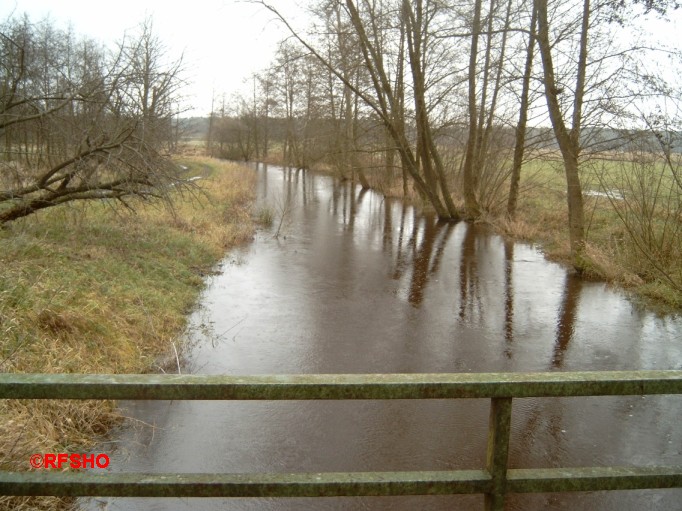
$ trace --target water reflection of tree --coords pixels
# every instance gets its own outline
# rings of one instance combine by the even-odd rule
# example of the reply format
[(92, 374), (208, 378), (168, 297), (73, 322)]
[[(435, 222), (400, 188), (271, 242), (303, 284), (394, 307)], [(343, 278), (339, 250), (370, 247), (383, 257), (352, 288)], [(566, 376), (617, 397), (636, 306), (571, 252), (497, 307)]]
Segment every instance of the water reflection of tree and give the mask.
[(258, 171), (259, 177), (258, 181), (260, 184), (260, 198), (264, 199), (268, 197), (268, 163), (256, 163), (256, 170)]
[[(393, 212), (392, 207), (392, 201), (384, 198), (382, 205), (384, 206), (382, 208), (384, 215), (382, 233), (382, 250), (389, 253), (392, 248), (393, 240), (393, 221), (392, 216)], [(399, 203), (402, 207), (400, 208), (401, 212), (400, 232), (403, 232), (405, 209), (404, 204)]]
[(559, 369), (563, 367), (565, 354), (572, 339), (575, 331), (575, 326), (580, 295), (582, 288), (582, 281), (578, 276), (566, 273), (565, 285), (561, 304), (559, 308), (557, 322), (556, 339), (551, 364), (552, 368)]
[(332, 194), (330, 202), (330, 212), (335, 216), (340, 216), (343, 224), (352, 230), (355, 220), (356, 215), (368, 191), (367, 189), (360, 189), (356, 195), (356, 184), (335, 179), (332, 184)]
[(505, 356), (510, 359), (512, 357), (513, 329), (514, 302), (513, 279), (514, 246), (514, 242), (505, 239), (504, 244), (504, 297), (505, 301), (504, 305), (505, 313), (504, 323), (505, 349)]
[(467, 315), (467, 308), (470, 314), (473, 313), (474, 306), (477, 305), (480, 313), (482, 306), (479, 288), (479, 284), (480, 278), (476, 251), (477, 235), (476, 229), (474, 224), (467, 225), (462, 245), (462, 249), (460, 267), (460, 304), (459, 315), (460, 319), (465, 319)]
[[(565, 454), (567, 437), (565, 433), (565, 415), (570, 412), (566, 409), (571, 405), (565, 399), (534, 399), (533, 407), (528, 409), (525, 424), (519, 437), (519, 446), (516, 450), (517, 454), (521, 459), (515, 461), (514, 466), (529, 464), (548, 463), (562, 465), (562, 458)], [(556, 326), (556, 337), (549, 369), (559, 369), (563, 368), (567, 350), (574, 336), (580, 295), (582, 288), (582, 280), (574, 274), (566, 274), (562, 298), (558, 310)], [(541, 455), (541, 459), (528, 460), (526, 453), (532, 452), (532, 446), (538, 442), (548, 446)], [(550, 439), (543, 440), (543, 435), (547, 435)]]
[[(405, 242), (405, 206), (403, 205), (400, 216), (400, 226), (396, 250), (397, 254), (395, 267), (392, 275), (393, 279), (398, 280), (403, 276), (410, 263), (412, 271), (408, 296), (408, 302), (414, 306), (420, 306), (430, 277), (438, 272), (444, 251), (455, 224), (439, 222), (434, 213), (418, 215), (415, 211), (412, 224), (412, 231)], [(390, 228), (393, 223), (389, 220), (384, 219), (384, 228)], [(388, 235), (384, 234), (385, 241)]]
[(342, 214), (343, 224), (352, 230), (354, 226), (355, 215), (357, 211), (356, 206), (356, 197), (353, 188), (344, 183), (343, 186)]
[(307, 188), (306, 177), (308, 174), (305, 170), (299, 168), (295, 170), (295, 175), (294, 184), (296, 188), (302, 190), (302, 204), (304, 208), (308, 205), (308, 192)]
[(420, 305), (423, 299), (425, 289), (428, 283), (430, 276), (437, 273), (446, 243), (452, 231), (454, 224), (438, 222), (434, 214), (429, 215), (425, 215), (422, 221), (423, 227), (421, 243), (414, 256), (413, 261), (413, 267), (411, 284), (408, 296), (408, 300), (412, 305), (416, 306)]
[(395, 266), (392, 275), (393, 280), (399, 280), (402, 276), (407, 265), (408, 254), (413, 251), (416, 244), (416, 238), (418, 233), (417, 226), (419, 218), (416, 212), (412, 209), (413, 213), (412, 224), (413, 227), (411, 233), (407, 233), (406, 220), (406, 207), (402, 203), (400, 219), (400, 224), (396, 249)]
[[(494, 255), (494, 265), (499, 264), (497, 255), (499, 251), (488, 245), (479, 251), (479, 245), (482, 240), (491, 240), (485, 234), (481, 237), (475, 224), (467, 224), (461, 246), (461, 258), (459, 270), (459, 317), (463, 320), (477, 312), (479, 317), (483, 318), (483, 299), (481, 285), (481, 277), (486, 281), (486, 276), (482, 272), (491, 270), (489, 266), (485, 264), (485, 255)], [(504, 311), (503, 328), (505, 343), (505, 356), (509, 359), (513, 357), (512, 344), (514, 340), (514, 293), (513, 276), (514, 254), (514, 242), (504, 239), (502, 259)], [(498, 294), (487, 296), (488, 313), (493, 310), (494, 305), (499, 302)], [(498, 278), (494, 277), (496, 283)]]

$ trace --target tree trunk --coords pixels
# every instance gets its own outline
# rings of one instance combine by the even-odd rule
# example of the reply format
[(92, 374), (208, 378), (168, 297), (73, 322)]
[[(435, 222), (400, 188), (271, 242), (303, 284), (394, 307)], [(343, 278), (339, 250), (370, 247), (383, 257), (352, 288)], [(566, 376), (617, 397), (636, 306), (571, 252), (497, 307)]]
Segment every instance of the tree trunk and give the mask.
[(547, 9), (547, 0), (535, 0), (538, 18), (538, 44), (542, 59), (545, 94), (553, 130), (562, 155), (566, 177), (569, 233), (572, 264), (578, 273), (582, 273), (585, 268), (584, 210), (581, 184), (579, 174), (580, 130), (582, 115), (581, 109), (584, 92), (586, 65), (586, 46), (589, 15), (589, 0), (585, 0), (584, 5), (581, 39), (581, 54), (579, 58), (578, 73), (573, 109), (573, 124), (570, 133), (567, 129), (557, 96), (562, 93), (556, 82), (549, 38), (549, 29)]
[(480, 32), (482, 0), (475, 0), (474, 11), (474, 18), (472, 28), (472, 38), (470, 52), (468, 84), (468, 97), (469, 129), (463, 173), (463, 192), (465, 203), (466, 214), (468, 218), (472, 219), (480, 216), (480, 208), (476, 196), (475, 188), (476, 154), (476, 144), (478, 136), (478, 130), (476, 100), (476, 69), (479, 34)]
[(537, 10), (534, 8), (531, 16), (531, 25), (524, 71), (522, 82), (521, 102), (520, 107), (519, 118), (516, 129), (515, 138), (515, 145), (510, 185), (507, 208), (507, 215), (511, 220), (515, 217), (517, 205), (520, 178), (525, 149), (525, 142), (527, 123), (529, 99), (530, 83), (534, 57), (535, 35), (537, 24)]
[(413, 88), (417, 134), (417, 156), (421, 161), (425, 180), (432, 194), (437, 196), (440, 187), (440, 195), (443, 200), (445, 215), (439, 214), (439, 218), (445, 220), (460, 219), (455, 207), (450, 194), (442, 162), (436, 146), (433, 140), (426, 102), (426, 90), (425, 71), (423, 67), (423, 53), (426, 47), (428, 34), (428, 22), (424, 20), (422, 9), (422, 0), (417, 0), (414, 13), (404, 1), (403, 10), (407, 27), (407, 37), (409, 61), (413, 82)]

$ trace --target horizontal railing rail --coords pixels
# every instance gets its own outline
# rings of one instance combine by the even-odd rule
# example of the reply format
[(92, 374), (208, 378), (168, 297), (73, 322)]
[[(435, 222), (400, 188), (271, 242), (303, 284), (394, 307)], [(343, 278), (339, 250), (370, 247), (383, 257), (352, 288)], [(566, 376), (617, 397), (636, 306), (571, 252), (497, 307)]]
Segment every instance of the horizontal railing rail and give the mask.
[(604, 467), (508, 469), (512, 398), (674, 394), (682, 394), (682, 371), (561, 372), (541, 373), (388, 374), (221, 376), (205, 375), (144, 375), (0, 374), (0, 399), (247, 400), (351, 400), (487, 398), (491, 400), (486, 467), (480, 470), (266, 474), (184, 474), (65, 472), (52, 471), (0, 472), (0, 494), (15, 495), (182, 497), (298, 497), (484, 494), (486, 510), (502, 510), (507, 493), (529, 493), (670, 488), (682, 487), (682, 466)]

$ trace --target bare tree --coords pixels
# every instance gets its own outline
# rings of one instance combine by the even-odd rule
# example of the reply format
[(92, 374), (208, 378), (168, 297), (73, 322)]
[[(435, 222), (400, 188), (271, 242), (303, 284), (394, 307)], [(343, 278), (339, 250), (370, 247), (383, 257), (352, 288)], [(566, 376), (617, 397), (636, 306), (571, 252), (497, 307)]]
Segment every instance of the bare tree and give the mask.
[(153, 36), (150, 23), (144, 23), (136, 39), (124, 39), (115, 53), (111, 54), (90, 41), (77, 39), (71, 34), (62, 33), (46, 21), (36, 27), (25, 17), (20, 20), (9, 20), (0, 28), (2, 57), (0, 80), (0, 130), (5, 140), (0, 181), (0, 224), (12, 221), (40, 210), (76, 200), (115, 199), (125, 203), (126, 198), (134, 196), (145, 199), (166, 197), (171, 185), (183, 183), (177, 168), (171, 162), (167, 151), (173, 136), (173, 116), (177, 111), (177, 99), (181, 84), (181, 61), (162, 62), (164, 52), (160, 41)]
[(641, 114), (646, 129), (629, 132), (626, 149), (608, 161), (602, 161), (597, 176), (611, 207), (620, 220), (627, 236), (623, 236), (617, 243), (623, 245), (629, 244), (633, 246), (635, 256), (628, 266), (630, 270), (649, 281), (662, 280), (678, 292), (682, 291), (682, 273), (680, 265), (682, 258), (682, 154), (679, 150), (681, 129), (680, 106), (678, 101), (676, 113), (659, 111), (648, 114)]
[(537, 40), (542, 61), (545, 96), (553, 129), (563, 160), (567, 186), (568, 219), (571, 255), (574, 266), (579, 273), (584, 269), (585, 259), (584, 213), (582, 191), (579, 173), (579, 159), (581, 147), (581, 130), (583, 119), (583, 104), (585, 92), (587, 64), (588, 34), (590, 23), (591, 5), (589, 0), (583, 1), (580, 23), (579, 52), (572, 98), (571, 124), (567, 126), (566, 117), (558, 97), (565, 91), (557, 81), (552, 51), (554, 45), (550, 38), (550, 19), (548, 13), (548, 0), (535, 0), (535, 8), (537, 12), (538, 29)]
[(475, 192), (475, 176), (477, 164), (477, 150), (478, 112), (476, 98), (477, 94), (476, 75), (478, 48), (481, 27), (481, 20), (482, 0), (475, 0), (471, 36), (471, 45), (469, 57), (468, 86), (468, 137), (463, 172), (463, 190), (466, 208), (470, 217), (475, 217), (480, 214), (479, 207)]
[(459, 214), (454, 205), (446, 176), (445, 168), (435, 139), (429, 114), (430, 109), (427, 105), (427, 82), (426, 75), (428, 71), (426, 61), (431, 50), (430, 43), (432, 36), (430, 29), (431, 22), (436, 16), (439, 6), (434, 2), (419, 0), (412, 6), (408, 0), (402, 0), (402, 14), (406, 27), (408, 53), (412, 80), (415, 111), (415, 122), (417, 134), (416, 156), (421, 163), (425, 181), (434, 196), (438, 197), (438, 189), (443, 200), (448, 216), (444, 218), (459, 219)]
[(530, 26), (530, 31), (527, 40), (526, 58), (522, 78), (522, 85), (519, 108), (519, 115), (515, 131), (515, 142), (513, 160), (507, 206), (507, 217), (512, 218), (515, 216), (519, 192), (519, 185), (526, 144), (526, 138), (529, 106), (530, 102), (530, 90), (535, 48), (535, 43), (537, 23), (537, 11), (533, 5)]
[[(593, 151), (604, 145), (604, 134), (613, 131), (615, 135), (611, 147), (627, 143), (627, 138), (611, 128), (628, 123), (636, 123), (636, 105), (648, 102), (660, 95), (663, 87), (653, 90), (659, 79), (647, 74), (630, 73), (637, 54), (648, 54), (649, 49), (636, 43), (624, 46), (617, 43), (611, 30), (616, 22), (624, 26), (636, 17), (629, 9), (628, 2), (613, 2), (609, 0), (581, 0), (579, 4), (552, 2), (548, 0), (534, 0), (538, 24), (537, 43), (542, 63), (542, 75), (545, 97), (554, 135), (562, 158), (566, 178), (569, 234), (573, 266), (580, 273), (585, 269), (587, 262), (585, 254), (585, 224), (580, 166), (586, 149)], [(643, 3), (646, 11), (654, 9), (661, 13), (677, 6), (672, 2), (635, 2), (631, 4)]]
[[(353, 0), (347, 0), (343, 3), (339, 2), (339, 6), (356, 38), (369, 82), (369, 87), (362, 87), (350, 80), (322, 51), (296, 31), (276, 9), (264, 2), (260, 2), (273, 13), (290, 29), (293, 36), (327, 69), (373, 112), (384, 126), (394, 143), (404, 168), (410, 175), (416, 189), (434, 208), (440, 219), (456, 219), (460, 217), (451, 199), (445, 176), (437, 173), (444, 170), (433, 134), (427, 109), (422, 108), (414, 121), (421, 124), (420, 129), (421, 146), (419, 152), (409, 139), (404, 124), (406, 117), (402, 109), (403, 105), (396, 91), (384, 56), (378, 20), (383, 13), (371, 2), (361, 2), (362, 12)], [(431, 14), (423, 16), (422, 1), (413, 9), (409, 2), (404, 1), (391, 14), (398, 15), (397, 23), (402, 23), (412, 31), (413, 50), (410, 56), (410, 65), (415, 104), (426, 105), (426, 91), (422, 81), (425, 75), (423, 55), (430, 53), (421, 36), (426, 33), (425, 26), (432, 19)], [(428, 3), (433, 10), (438, 5)]]

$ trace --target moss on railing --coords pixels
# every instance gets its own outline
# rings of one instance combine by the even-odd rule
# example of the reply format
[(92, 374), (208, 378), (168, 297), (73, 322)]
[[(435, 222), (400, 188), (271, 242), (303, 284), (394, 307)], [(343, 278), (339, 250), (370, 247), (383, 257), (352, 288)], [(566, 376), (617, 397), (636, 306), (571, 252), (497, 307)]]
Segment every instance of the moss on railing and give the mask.
[(668, 394), (682, 394), (682, 371), (663, 371), (571, 372), (535, 373), (281, 375), (247, 376), (175, 375), (0, 374), (0, 399), (145, 399), (168, 400), (301, 400), (491, 398), (486, 470), (445, 471), (281, 474), (143, 474), (76, 472), (0, 472), (0, 494), (14, 495), (186, 497), (296, 497), (430, 495), (484, 493), (486, 510), (502, 510), (507, 493), (586, 491), (682, 487), (682, 466), (662, 467), (592, 467), (537, 469), (507, 469), (512, 398), (579, 396)]

